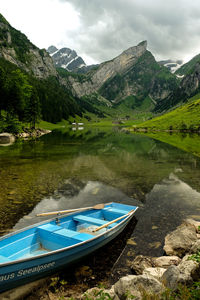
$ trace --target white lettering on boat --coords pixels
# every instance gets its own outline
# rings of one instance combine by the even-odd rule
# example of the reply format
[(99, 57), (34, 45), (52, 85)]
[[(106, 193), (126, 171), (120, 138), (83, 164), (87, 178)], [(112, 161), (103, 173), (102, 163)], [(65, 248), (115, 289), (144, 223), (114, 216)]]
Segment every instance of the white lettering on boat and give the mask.
[(18, 271), (17, 273), (17, 277), (26, 276), (24, 275), (35, 273), (39, 273), (41, 271), (45, 270), (54, 266), (55, 264), (55, 262), (53, 262), (46, 264), (42, 265), (38, 265), (38, 266), (27, 269), (23, 269)]
[(15, 277), (15, 273), (11, 273), (9, 274), (1, 275), (0, 278), (0, 282), (9, 280), (14, 278)]
[(4, 275), (0, 275), (0, 282), (11, 280), (15, 278), (16, 277), (20, 277), (35, 273), (39, 273), (40, 272), (48, 269), (54, 267), (55, 263), (56, 262), (52, 262), (45, 264), (36, 266), (31, 268), (19, 270), (17, 273), (9, 273)]

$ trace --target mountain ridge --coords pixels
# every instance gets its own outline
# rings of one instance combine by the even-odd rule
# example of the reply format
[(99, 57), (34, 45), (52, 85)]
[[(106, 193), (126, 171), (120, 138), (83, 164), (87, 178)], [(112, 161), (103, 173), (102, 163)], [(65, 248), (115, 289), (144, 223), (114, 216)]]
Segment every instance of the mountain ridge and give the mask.
[[(200, 63), (198, 59), (193, 63), (193, 67), (190, 71), (186, 73), (183, 79), (177, 78), (177, 74), (172, 74), (166, 67), (159, 64), (155, 59), (153, 55), (147, 48), (147, 41), (144, 41), (135, 46), (130, 47), (114, 58), (93, 67), (88, 71), (84, 61), (80, 60), (80, 64), (88, 73), (80, 74), (69, 72), (62, 68), (56, 68), (50, 54), (54, 55), (58, 54), (59, 50), (54, 46), (49, 47), (50, 55), (45, 49), (40, 49), (31, 43), (25, 35), (11, 26), (1, 14), (0, 17), (0, 57), (12, 63), (31, 76), (40, 80), (48, 79), (52, 78), (56, 82), (55, 87), (61, 86), (68, 93), (66, 97), (71, 99), (68, 104), (76, 101), (78, 109), (72, 109), (64, 104), (66, 110), (73, 114), (81, 111), (86, 114), (90, 112), (102, 117), (107, 116), (113, 116), (104, 108), (109, 107), (117, 109), (120, 115), (121, 104), (125, 105), (127, 114), (128, 108), (132, 116), (137, 107), (137, 112), (144, 107), (147, 110), (157, 112), (167, 110), (175, 106), (181, 101), (187, 101), (187, 98), (194, 94), (198, 91), (200, 84)], [(71, 59), (64, 65), (68, 67), (70, 63), (73, 70), (81, 70), (72, 64), (78, 60), (76, 51), (63, 47), (60, 56)], [(60, 91), (63, 96), (63, 101), (65, 101), (65, 91)], [(46, 99), (41, 93), (40, 97)], [(41, 80), (40, 82), (40, 88), (42, 88)], [(46, 114), (45, 109), (42, 114)], [(54, 105), (53, 98), (51, 103)], [(60, 112), (60, 117), (62, 116), (62, 112)], [(53, 120), (57, 119), (52, 116)]]
[(80, 97), (92, 95), (93, 93), (97, 93), (113, 103), (120, 101), (132, 95), (138, 97), (141, 101), (145, 99), (148, 93), (154, 102), (161, 98), (165, 98), (176, 86), (176, 76), (170, 73), (168, 69), (158, 64), (152, 54), (147, 49), (147, 42), (143, 41), (136, 46), (131, 47), (123, 52), (119, 55), (111, 60), (104, 62), (86, 74), (86, 76), (81, 78), (68, 75), (68, 85), (70, 86), (74, 96)]

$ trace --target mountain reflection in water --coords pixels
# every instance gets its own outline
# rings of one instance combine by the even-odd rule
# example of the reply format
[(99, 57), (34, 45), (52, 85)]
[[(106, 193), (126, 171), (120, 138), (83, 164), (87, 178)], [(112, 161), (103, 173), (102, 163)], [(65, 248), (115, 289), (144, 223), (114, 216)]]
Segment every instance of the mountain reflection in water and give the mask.
[[(116, 188), (94, 181), (83, 182), (70, 180), (66, 181), (51, 197), (45, 198), (39, 203), (35, 207), (31, 213), (20, 219), (14, 228), (16, 230), (37, 222), (52, 218), (52, 216), (40, 217), (36, 217), (36, 215), (43, 212), (54, 211), (87, 206), (94, 205), (111, 201), (139, 206), (139, 210), (135, 213), (138, 222), (132, 236), (135, 242), (134, 249), (134, 253), (138, 253), (148, 255), (154, 253), (154, 255), (161, 255), (165, 235), (179, 225), (184, 218), (192, 217), (196, 213), (196, 217), (200, 219), (200, 193), (193, 189), (189, 185), (178, 178), (177, 172), (181, 172), (181, 169), (177, 169), (174, 173), (170, 173), (168, 178), (164, 178), (160, 183), (154, 185), (151, 191), (147, 194), (143, 203), (126, 195), (121, 191)], [(132, 245), (126, 248), (134, 248)]]
[(105, 203), (113, 201), (136, 205), (140, 207), (136, 214), (137, 224), (133, 233), (132, 252), (134, 256), (138, 253), (144, 254), (161, 255), (165, 235), (181, 223), (183, 219), (194, 215), (198, 218), (200, 210), (199, 182), (200, 174), (200, 158), (194, 156), (175, 147), (151, 138), (112, 130), (94, 128), (93, 130), (71, 131), (55, 131), (34, 141), (18, 142), (9, 147), (0, 149), (0, 230), (17, 229), (45, 219), (35, 217), (36, 213), (88, 206), (92, 206), (98, 203)]

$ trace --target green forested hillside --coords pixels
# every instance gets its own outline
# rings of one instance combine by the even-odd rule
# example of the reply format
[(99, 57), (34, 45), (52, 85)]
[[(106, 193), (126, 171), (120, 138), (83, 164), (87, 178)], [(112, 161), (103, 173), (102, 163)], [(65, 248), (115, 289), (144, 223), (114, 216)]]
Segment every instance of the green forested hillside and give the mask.
[(145, 122), (138, 125), (138, 127), (143, 128), (147, 128), (151, 130), (177, 130), (184, 131), (188, 130), (193, 131), (200, 130), (200, 95), (197, 95), (199, 99), (191, 101), (190, 101), (186, 104), (170, 112)]
[(197, 55), (190, 60), (190, 61), (186, 63), (178, 69), (175, 73), (175, 74), (180, 75), (187, 75), (191, 74), (194, 70), (195, 67), (197, 63), (200, 63), (200, 54)]
[(4, 131), (15, 132), (22, 131), (24, 126), (35, 127), (35, 124), (41, 119), (50, 122), (55, 123), (67, 118), (70, 116), (81, 115), (82, 109), (65, 85), (60, 84), (59, 76), (48, 53), (43, 49), (39, 49), (29, 41), (25, 35), (11, 26), (4, 17), (0, 13), (0, 132)]

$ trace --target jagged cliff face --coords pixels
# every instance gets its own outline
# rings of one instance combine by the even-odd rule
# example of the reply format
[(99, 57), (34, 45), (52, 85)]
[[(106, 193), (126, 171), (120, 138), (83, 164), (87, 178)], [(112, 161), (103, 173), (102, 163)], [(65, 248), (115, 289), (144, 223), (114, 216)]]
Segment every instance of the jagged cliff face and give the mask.
[(171, 91), (171, 92), (163, 101), (159, 100), (155, 108), (156, 111), (162, 112), (171, 108), (172, 108), (178, 104), (183, 102), (187, 102), (187, 99), (193, 96), (199, 92), (200, 90), (200, 55), (197, 55), (191, 60), (176, 71), (176, 74), (180, 81), (179, 85), (176, 89)]
[(48, 53), (44, 49), (40, 50), (29, 41), (26, 36), (19, 31), (15, 29), (0, 15), (0, 56), (28, 72), (39, 78), (45, 78), (52, 75), (56, 76), (57, 74), (52, 59)]
[(200, 86), (200, 62), (197, 62), (195, 66), (192, 73), (190, 74), (189, 74), (182, 79), (180, 86), (180, 88), (184, 90), (185, 94), (188, 96), (190, 96), (194, 94), (199, 90)]
[(145, 41), (134, 47), (132, 47), (125, 51), (117, 57), (110, 61), (101, 64), (95, 69), (89, 72), (85, 78), (80, 81), (79, 79), (72, 77), (68, 78), (75, 96), (81, 97), (85, 95), (89, 95), (95, 92), (99, 93), (102, 96), (112, 102), (117, 102), (122, 100), (122, 99), (132, 95), (137, 96), (144, 99), (148, 94), (152, 99), (152, 101), (157, 101), (158, 99), (167, 97), (176, 83), (176, 78), (164, 67), (159, 65), (155, 60), (152, 54), (147, 49), (147, 42)]

